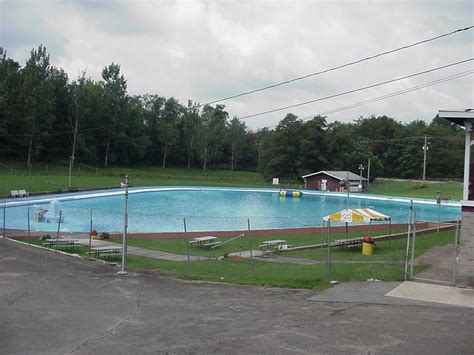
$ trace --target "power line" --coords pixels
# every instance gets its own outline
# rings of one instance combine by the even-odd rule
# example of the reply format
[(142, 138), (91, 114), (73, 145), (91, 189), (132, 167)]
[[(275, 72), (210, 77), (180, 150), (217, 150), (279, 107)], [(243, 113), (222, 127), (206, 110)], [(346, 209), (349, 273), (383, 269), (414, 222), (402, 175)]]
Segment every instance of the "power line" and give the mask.
[[(40, 134), (42, 133), (36, 134), (23, 134), (19, 135), (11, 134), (0, 135), (0, 137), (47, 137), (63, 135), (69, 134), (73, 134), (75, 132), (72, 130), (67, 130), (69, 131), (65, 131), (52, 133)], [(97, 130), (105, 129), (124, 124), (125, 123), (121, 122), (116, 124), (104, 126), (95, 127), (82, 129), (77, 131), (78, 133)]]
[(399, 51), (413, 47), (418, 45), (423, 44), (445, 37), (464, 31), (474, 28), (474, 25), (458, 29), (450, 32), (427, 39), (423, 40), (407, 45), (390, 50), (386, 51), (341, 65), (333, 67), (317, 72), (312, 73), (263, 87), (218, 99), (197, 106), (200, 107), (223, 101), (248, 95), (284, 85), (311, 77), (319, 75), (353, 65), (376, 58)]
[[(315, 114), (310, 115), (305, 117), (300, 120), (306, 121), (311, 119), (318, 115), (323, 116), (334, 113), (361, 106), (370, 103), (380, 101), (414, 91), (424, 88), (436, 85), (448, 81), (457, 79), (461, 77), (473, 74), (474, 70), (467, 71), (456, 74), (429, 82), (418, 85), (417, 86), (394, 92), (381, 96), (362, 101), (349, 105), (344, 106)], [(271, 126), (267, 126), (264, 128), (273, 128), (278, 125), (273, 125)]]
[(403, 80), (409, 78), (425, 74), (443, 69), (450, 67), (468, 62), (474, 60), (474, 58), (470, 58), (461, 61), (438, 67), (412, 74), (397, 78), (374, 84), (351, 90), (336, 94), (331, 95), (316, 99), (311, 100), (296, 104), (286, 106), (275, 109), (265, 111), (258, 113), (245, 116), (238, 118), (242, 120), (271, 113), (276, 112), (287, 109), (301, 106), (316, 102), (322, 101), (328, 99), (345, 95), (361, 91), (391, 83)]
[(322, 112), (318, 115), (326, 115), (342, 111), (349, 109), (358, 107), (366, 104), (375, 102), (387, 99), (424, 88), (436, 85), (445, 82), (459, 78), (465, 76), (470, 75), (474, 73), (474, 71), (468, 71), (461, 73), (455, 75), (440, 79), (413, 87), (388, 94), (379, 97), (366, 100), (350, 105), (335, 109), (327, 111)]

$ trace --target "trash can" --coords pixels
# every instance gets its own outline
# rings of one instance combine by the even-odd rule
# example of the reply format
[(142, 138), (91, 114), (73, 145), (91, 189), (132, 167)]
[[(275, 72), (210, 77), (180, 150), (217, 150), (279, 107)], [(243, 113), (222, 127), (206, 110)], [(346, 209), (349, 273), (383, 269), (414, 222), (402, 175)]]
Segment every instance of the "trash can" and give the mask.
[(362, 254), (365, 255), (373, 255), (374, 243), (375, 243), (373, 239), (369, 236), (366, 236), (362, 238)]

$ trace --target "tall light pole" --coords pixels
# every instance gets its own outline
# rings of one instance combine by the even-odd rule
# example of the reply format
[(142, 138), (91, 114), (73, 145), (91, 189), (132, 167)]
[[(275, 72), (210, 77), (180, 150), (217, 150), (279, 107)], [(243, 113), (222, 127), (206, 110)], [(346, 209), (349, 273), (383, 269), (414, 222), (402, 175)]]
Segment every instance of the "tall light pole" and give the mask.
[(128, 217), (128, 191), (129, 179), (127, 174), (125, 177), (125, 183), (122, 183), (122, 185), (125, 189), (125, 199), (124, 218), (124, 222), (122, 253), (122, 262), (121, 271), (118, 272), (119, 275), (125, 275), (128, 273), (125, 269), (127, 262), (127, 239)]
[(371, 159), (369, 156), (368, 160), (368, 164), (367, 179), (367, 187), (369, 187), (370, 183), (370, 171), (371, 163)]
[(72, 152), (70, 157), (69, 166), (69, 178), (68, 187), (71, 188), (72, 180), (72, 171), (74, 163), (75, 155), (76, 144), (76, 140), (78, 129), (78, 125), (77, 108), (77, 104), (76, 107), (76, 115), (74, 128), (73, 135), (73, 143)]
[(427, 143), (428, 136), (425, 135), (424, 141), (424, 145), (422, 148), (424, 152), (423, 170), (423, 184), (425, 184), (426, 176), (426, 167), (427, 155), (427, 151), (429, 148), (427, 144), (428, 142)]
[(360, 175), (359, 191), (360, 193), (362, 190), (362, 172), (364, 169), (364, 167), (361, 163), (359, 166), (359, 173), (360, 171), (359, 177)]

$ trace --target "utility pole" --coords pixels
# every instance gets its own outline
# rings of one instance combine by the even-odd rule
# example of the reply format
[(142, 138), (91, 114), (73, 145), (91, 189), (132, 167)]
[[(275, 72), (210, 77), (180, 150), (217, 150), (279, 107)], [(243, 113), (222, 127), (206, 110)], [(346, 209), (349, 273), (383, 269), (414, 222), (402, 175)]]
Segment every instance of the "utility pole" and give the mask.
[(371, 160), (369, 156), (368, 160), (368, 164), (367, 177), (367, 188), (370, 184), (370, 172)]
[(75, 156), (76, 141), (78, 125), (78, 120), (76, 115), (75, 125), (73, 133), (73, 143), (72, 152), (70, 157), (69, 172), (69, 185), (68, 183), (69, 189), (71, 186), (72, 176), (72, 172)]
[(257, 168), (260, 168), (261, 152), (261, 148), (260, 148), (262, 144), (261, 142), (257, 142), (257, 151), (258, 155)]
[(125, 197), (124, 220), (124, 225), (122, 245), (122, 263), (121, 270), (117, 274), (121, 275), (125, 275), (128, 273), (125, 269), (127, 262), (127, 239), (128, 217), (128, 193), (129, 179), (127, 174), (125, 177), (125, 183), (122, 183), (122, 187), (126, 188), (125, 189)]
[(428, 136), (425, 135), (424, 141), (424, 145), (422, 148), (424, 152), (423, 170), (423, 184), (425, 184), (426, 176), (426, 170), (427, 154), (427, 150), (429, 149), (427, 145), (428, 141), (427, 143)]
[(360, 171), (359, 177), (360, 175), (359, 191), (360, 193), (362, 190), (362, 172), (364, 169), (364, 167), (361, 163), (359, 166), (359, 173)]

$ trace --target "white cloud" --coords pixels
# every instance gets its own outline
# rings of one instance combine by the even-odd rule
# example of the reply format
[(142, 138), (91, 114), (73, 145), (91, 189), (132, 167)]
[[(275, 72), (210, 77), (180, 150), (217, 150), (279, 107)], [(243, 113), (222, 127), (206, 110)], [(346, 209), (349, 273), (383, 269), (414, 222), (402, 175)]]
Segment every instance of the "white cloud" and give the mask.
[[(24, 64), (30, 50), (42, 43), (49, 49), (53, 64), (63, 67), (73, 80), (84, 70), (96, 79), (100, 79), (101, 69), (112, 62), (121, 64), (131, 94), (152, 93), (175, 97), (184, 103), (190, 98), (202, 103), (327, 68), (470, 25), (473, 17), (473, 3), (469, 1), (269, 1), (120, 1), (113, 2), (27, 1), (3, 0), (1, 4), (1, 41), (13, 58)], [(336, 71), (256, 94), (224, 102), (231, 116), (242, 116), (321, 97), (431, 68), (473, 56), (473, 29), (420, 46)], [(460, 79), (387, 100), (331, 115), (328, 120), (349, 121), (360, 116), (387, 114), (404, 122), (420, 118), (429, 121), (439, 109), (474, 107), (473, 75)], [(472, 63), (367, 91), (289, 110), (302, 117), (367, 99), (473, 68)], [(247, 125), (254, 128), (277, 123), (287, 112), (283, 111), (246, 120)]]

